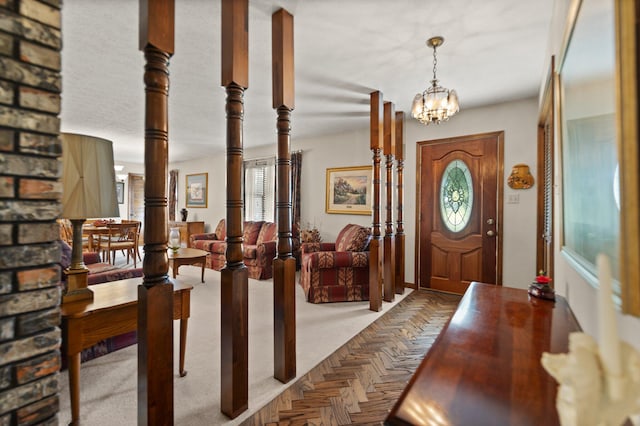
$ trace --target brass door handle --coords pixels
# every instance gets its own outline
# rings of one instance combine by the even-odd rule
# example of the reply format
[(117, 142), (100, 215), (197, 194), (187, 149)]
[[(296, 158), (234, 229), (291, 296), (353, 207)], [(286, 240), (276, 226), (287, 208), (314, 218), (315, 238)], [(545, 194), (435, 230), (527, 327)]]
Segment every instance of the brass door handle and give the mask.
[(492, 230), (488, 230), (486, 234), (487, 236), (491, 237), (495, 236), (495, 232)]

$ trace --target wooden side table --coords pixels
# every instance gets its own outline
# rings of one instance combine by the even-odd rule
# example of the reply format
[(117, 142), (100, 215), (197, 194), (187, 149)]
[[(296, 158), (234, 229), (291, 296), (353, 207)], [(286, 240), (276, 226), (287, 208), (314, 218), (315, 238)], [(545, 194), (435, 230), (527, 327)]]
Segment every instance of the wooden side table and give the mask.
[(169, 265), (172, 269), (173, 277), (175, 279), (178, 273), (179, 266), (184, 265), (196, 265), (200, 264), (202, 269), (201, 278), (202, 283), (204, 283), (204, 275), (206, 259), (208, 252), (203, 250), (182, 247), (175, 251), (168, 248), (168, 259)]
[[(92, 346), (102, 340), (128, 332), (137, 330), (138, 298), (138, 287), (142, 282), (141, 278), (133, 278), (90, 286), (94, 296), (93, 301), (80, 301), (61, 304), (63, 343), (63, 356), (67, 356), (68, 360), (70, 396), (72, 419), (72, 425), (78, 425), (80, 420), (80, 377), (81, 351)], [(188, 321), (190, 314), (190, 292), (194, 286), (175, 282), (174, 287), (173, 310), (173, 320), (180, 319), (180, 340), (179, 373), (181, 377), (185, 376), (184, 364)]]

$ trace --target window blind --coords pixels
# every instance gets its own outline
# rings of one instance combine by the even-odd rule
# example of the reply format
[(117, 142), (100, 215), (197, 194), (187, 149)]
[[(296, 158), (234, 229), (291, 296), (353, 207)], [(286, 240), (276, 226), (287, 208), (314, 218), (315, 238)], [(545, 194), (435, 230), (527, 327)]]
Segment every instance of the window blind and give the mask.
[(274, 222), (275, 208), (275, 157), (251, 160), (244, 161), (244, 198), (245, 212), (244, 216), (246, 221), (267, 221)]

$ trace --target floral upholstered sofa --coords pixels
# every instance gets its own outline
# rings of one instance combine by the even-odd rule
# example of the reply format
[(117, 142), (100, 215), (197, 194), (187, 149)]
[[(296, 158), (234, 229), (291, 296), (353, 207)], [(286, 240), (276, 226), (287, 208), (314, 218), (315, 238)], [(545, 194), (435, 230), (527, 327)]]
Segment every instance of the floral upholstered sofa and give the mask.
[[(248, 271), (248, 277), (260, 280), (272, 278), (272, 263), (276, 255), (277, 243), (277, 224), (272, 222), (256, 221), (245, 221), (243, 227), (243, 259)], [(207, 251), (211, 254), (207, 258), (207, 267), (219, 271), (224, 267), (226, 260), (225, 254), (227, 245), (226, 240), (226, 219), (221, 219), (213, 233), (193, 234), (190, 238), (190, 247)]]
[(369, 245), (371, 238), (371, 232), (369, 228), (354, 224), (348, 224), (340, 231), (334, 243), (301, 243), (302, 259), (300, 282), (310, 303), (318, 303), (369, 300)]

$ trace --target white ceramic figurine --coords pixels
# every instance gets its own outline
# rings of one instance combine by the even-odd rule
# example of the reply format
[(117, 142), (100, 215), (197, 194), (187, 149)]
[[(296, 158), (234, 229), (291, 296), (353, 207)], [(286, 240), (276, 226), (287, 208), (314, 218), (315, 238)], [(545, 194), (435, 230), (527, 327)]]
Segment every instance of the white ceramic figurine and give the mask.
[(600, 285), (598, 309), (599, 320), (600, 345), (598, 346), (592, 337), (582, 332), (571, 333), (569, 337), (569, 354), (556, 354), (544, 353), (541, 360), (542, 365), (556, 380), (559, 384), (556, 404), (560, 421), (563, 426), (621, 426), (628, 417), (637, 425), (637, 416), (640, 411), (640, 353), (630, 345), (618, 339), (616, 316), (611, 293), (611, 273), (608, 259), (603, 255), (599, 255), (597, 261)]

